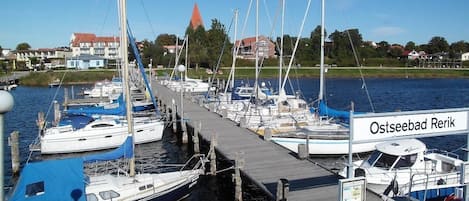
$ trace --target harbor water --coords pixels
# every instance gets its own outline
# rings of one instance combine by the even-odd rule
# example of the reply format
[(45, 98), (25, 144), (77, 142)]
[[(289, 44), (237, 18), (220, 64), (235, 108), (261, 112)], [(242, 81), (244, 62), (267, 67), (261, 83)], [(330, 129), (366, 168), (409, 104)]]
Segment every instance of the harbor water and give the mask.
[[(350, 110), (353, 102), (354, 111), (372, 112), (385, 112), (469, 107), (469, 79), (406, 79), (402, 78), (367, 79), (365, 84), (361, 79), (326, 79), (325, 99), (330, 107), (343, 110)], [(63, 102), (64, 88), (29, 87), (21, 86), (10, 92), (14, 96), (15, 104), (13, 110), (5, 115), (4, 130), (4, 139), (5, 153), (3, 165), (5, 170), (4, 181), (7, 188), (11, 188), (11, 165), (10, 152), (7, 139), (10, 133), (18, 130), (20, 134), (20, 143), (21, 165), (25, 163), (27, 159), (36, 160), (44, 159), (36, 153), (30, 154), (28, 146), (38, 137), (38, 130), (36, 122), (38, 112), (44, 112), (49, 123), (53, 118), (53, 109), (52, 100)], [(168, 128), (164, 134), (162, 141), (137, 146), (136, 151), (138, 165), (151, 164), (155, 166), (154, 172), (164, 171), (168, 168), (162, 164), (184, 163), (190, 156), (187, 146), (178, 144), (175, 136)], [(232, 171), (228, 171), (218, 175), (217, 177), (203, 176), (191, 195), (187, 200), (234, 200), (234, 186), (231, 177)], [(317, 98), (320, 80), (303, 78), (290, 80), (292, 87), (286, 88), (289, 93), (295, 92), (303, 97), (309, 102), (314, 102)], [(436, 148), (450, 151), (455, 150), (466, 145), (466, 135), (459, 135), (450, 137), (443, 136), (422, 139), (429, 148)], [(252, 184), (246, 182), (242, 189), (247, 189), (242, 196), (247, 200), (264, 200), (265, 196)], [(332, 169), (338, 164), (340, 157), (312, 159), (323, 165)], [(69, 94), (78, 94), (90, 85), (77, 85), (75, 86), (65, 86)], [(277, 79), (263, 80), (269, 88), (277, 89)], [(219, 169), (231, 166), (230, 161), (220, 162)], [(290, 88), (301, 89), (301, 91), (294, 90)]]

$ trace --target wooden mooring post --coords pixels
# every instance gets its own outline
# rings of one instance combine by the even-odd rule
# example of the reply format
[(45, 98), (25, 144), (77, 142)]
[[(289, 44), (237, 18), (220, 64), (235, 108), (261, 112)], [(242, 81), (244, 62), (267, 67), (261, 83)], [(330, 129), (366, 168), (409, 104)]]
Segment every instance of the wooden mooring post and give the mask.
[(289, 190), (289, 181), (287, 179), (283, 178), (279, 180), (277, 184), (277, 188), (276, 201), (287, 201), (287, 197)]
[(69, 99), (68, 101), (69, 98), (68, 93), (68, 92), (67, 88), (64, 88), (64, 98), (63, 105), (66, 109), (68, 106)]
[(177, 131), (177, 125), (176, 112), (176, 108), (175, 101), (176, 100), (172, 99), (172, 104), (171, 109), (172, 119), (171, 117), (172, 125), (173, 133), (176, 133)]
[(200, 120), (196, 129), (194, 129), (192, 140), (193, 138), (193, 144), (194, 148), (193, 146), (194, 152), (195, 154), (199, 154), (200, 153), (199, 140), (199, 134), (201, 130), (202, 126), (202, 122)]
[(10, 135), (9, 140), (8, 140), (11, 151), (11, 159), (13, 176), (17, 176), (19, 174), (20, 168), (20, 161), (19, 142), (19, 132), (17, 131), (13, 131)]
[(265, 141), (271, 141), (272, 135), (272, 129), (268, 127), (269, 128), (265, 128), (263, 137)]
[(188, 138), (187, 125), (185, 120), (183, 119), (184, 117), (183, 111), (181, 111), (181, 117), (180, 121), (181, 125), (182, 142), (183, 144), (187, 144), (188, 142)]
[(217, 139), (216, 134), (214, 134), (211, 136), (210, 151), (209, 149), (210, 166), (210, 171), (211, 175), (216, 175), (217, 173), (216, 156), (215, 148), (217, 145)]
[(235, 184), (235, 201), (241, 201), (243, 200), (242, 193), (242, 180), (240, 172), (244, 167), (244, 156), (243, 158), (244, 153), (242, 152), (238, 152), (236, 153), (235, 166), (235, 172), (234, 176)]

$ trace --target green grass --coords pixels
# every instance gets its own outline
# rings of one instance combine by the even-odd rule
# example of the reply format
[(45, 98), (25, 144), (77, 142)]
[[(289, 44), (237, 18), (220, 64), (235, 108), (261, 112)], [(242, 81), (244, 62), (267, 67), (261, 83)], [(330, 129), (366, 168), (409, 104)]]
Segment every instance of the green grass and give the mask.
[[(391, 68), (385, 67), (381, 68), (377, 67), (373, 68), (359, 68), (353, 67), (345, 68), (333, 67), (328, 69), (326, 76), (329, 78), (354, 78), (363, 76), (369, 78), (469, 78), (469, 69), (432, 69), (410, 68)], [(63, 84), (87, 84), (106, 79), (110, 80), (114, 76), (118, 75), (117, 71), (113, 70), (93, 70), (89, 71), (69, 71), (47, 72), (33, 72), (20, 80), (21, 85), (36, 86), (46, 86), (55, 79), (63, 79)], [(319, 78), (319, 68), (315, 67), (303, 67), (299, 68), (292, 68), (289, 73), (290, 77), (304, 77)], [(255, 73), (254, 68), (238, 67), (235, 73), (235, 79), (255, 78)], [(188, 69), (188, 76), (192, 78), (199, 78), (205, 80), (213, 76), (206, 73), (205, 69), (202, 68), (198, 70), (192, 69)], [(275, 67), (267, 67), (262, 69), (259, 76), (263, 78), (277, 78), (279, 70)], [(156, 69), (156, 75), (160, 78), (171, 74), (172, 69)], [(227, 79), (229, 74), (230, 68), (222, 68), (223, 74), (217, 74), (214, 78)], [(286, 74), (284, 69), (283, 74)]]
[(86, 84), (93, 83), (97, 81), (106, 79), (110, 80), (113, 76), (117, 76), (119, 74), (115, 71), (60, 71), (58, 72), (32, 72), (27, 76), (20, 79), (20, 84), (30, 86), (47, 86), (51, 82), (56, 79), (62, 80), (62, 83), (67, 84)]

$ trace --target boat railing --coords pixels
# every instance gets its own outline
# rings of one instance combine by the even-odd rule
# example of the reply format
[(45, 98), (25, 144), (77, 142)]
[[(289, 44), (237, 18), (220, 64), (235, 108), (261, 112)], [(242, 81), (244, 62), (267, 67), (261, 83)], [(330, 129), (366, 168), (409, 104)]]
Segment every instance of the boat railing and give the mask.
[(129, 169), (128, 171), (129, 164), (127, 166), (128, 160), (124, 159), (115, 159), (117, 160), (104, 161), (89, 163), (85, 164), (85, 172), (89, 175), (102, 175), (111, 173), (119, 175), (124, 175), (128, 176)]
[(454, 173), (438, 174), (433, 174), (423, 173), (411, 174), (409, 183), (402, 185), (399, 189), (400, 192), (405, 194), (406, 193), (410, 194), (410, 192), (418, 190), (424, 190), (442, 188), (449, 187), (460, 186), (460, 172), (452, 172)]
[(432, 153), (441, 154), (445, 156), (450, 157), (457, 159), (459, 159), (459, 155), (455, 153), (443, 150), (437, 149), (428, 149), (427, 151), (426, 149), (426, 154)]

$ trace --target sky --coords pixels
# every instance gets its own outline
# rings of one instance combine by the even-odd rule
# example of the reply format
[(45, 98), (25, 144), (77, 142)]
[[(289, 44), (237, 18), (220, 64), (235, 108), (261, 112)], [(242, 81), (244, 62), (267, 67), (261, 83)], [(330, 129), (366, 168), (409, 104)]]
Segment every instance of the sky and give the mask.
[[(397, 0), (325, 0), (325, 26), (327, 34), (353, 28), (358, 29), (364, 40), (377, 42), (386, 41), (391, 44), (395, 43), (404, 45), (411, 40), (417, 44), (426, 44), (435, 36), (444, 37), (449, 44), (459, 41), (469, 42), (468, 12), (469, 0), (453, 0), (449, 1), (437, 0), (419, 1)], [(33, 49), (69, 46), (70, 37), (74, 33), (94, 33), (98, 36), (119, 36), (117, 0), (1, 0), (0, 5), (1, 14), (0, 25), (0, 47), (5, 48), (15, 49), (18, 44), (24, 42), (30, 44)], [(147, 39), (152, 41), (160, 34), (166, 33), (173, 34), (183, 37), (191, 16), (193, 7), (197, 2), (206, 30), (210, 29), (211, 19), (218, 19), (226, 28), (231, 39), (235, 37), (233, 17), (234, 9), (239, 11), (237, 38), (256, 36), (256, 0), (127, 0), (127, 12), (128, 20), (134, 36), (139, 40)], [(316, 0), (285, 0), (284, 33), (294, 36), (308, 37), (315, 27), (321, 24), (321, 0)], [(281, 33), (281, 9), (280, 0), (258, 0), (259, 35), (278, 37)], [(300, 30), (305, 14), (304, 29)], [(308, 13), (306, 11), (310, 2)]]

